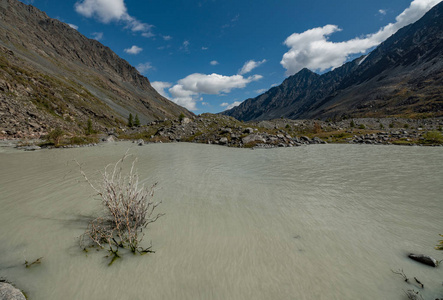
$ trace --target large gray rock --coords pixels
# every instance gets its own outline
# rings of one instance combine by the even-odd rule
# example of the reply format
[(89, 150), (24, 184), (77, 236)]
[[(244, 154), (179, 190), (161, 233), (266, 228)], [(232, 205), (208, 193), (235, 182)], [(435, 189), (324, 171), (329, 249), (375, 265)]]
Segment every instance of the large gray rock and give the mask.
[(265, 143), (266, 141), (264, 137), (258, 134), (251, 134), (241, 139), (243, 144), (248, 144), (248, 143), (256, 141)]
[(221, 139), (220, 137), (219, 144), (224, 145), (228, 143), (228, 139), (226, 137), (222, 137)]
[(438, 261), (433, 258), (427, 255), (419, 254), (409, 254), (408, 257), (414, 260), (422, 263), (433, 267), (437, 267), (438, 265)]
[(0, 282), (0, 300), (26, 300), (26, 298), (21, 291), (10, 284), (5, 282)]

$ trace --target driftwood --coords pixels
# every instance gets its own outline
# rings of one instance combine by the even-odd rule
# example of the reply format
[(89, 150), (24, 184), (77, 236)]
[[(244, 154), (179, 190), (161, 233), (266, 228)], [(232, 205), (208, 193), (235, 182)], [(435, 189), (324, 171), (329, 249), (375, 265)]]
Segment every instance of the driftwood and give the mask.
[(419, 254), (409, 254), (408, 257), (414, 260), (422, 263), (433, 267), (437, 267), (438, 265), (438, 261), (431, 257), (427, 255)]

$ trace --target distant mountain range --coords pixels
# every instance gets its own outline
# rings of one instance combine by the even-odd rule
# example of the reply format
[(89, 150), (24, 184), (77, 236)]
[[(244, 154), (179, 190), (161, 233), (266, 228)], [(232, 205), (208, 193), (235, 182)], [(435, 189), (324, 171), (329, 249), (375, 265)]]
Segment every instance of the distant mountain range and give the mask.
[(30, 5), (26, 5), (16, 0), (0, 0), (0, 135), (41, 134), (57, 126), (69, 131), (81, 131), (90, 118), (93, 122), (95, 127), (99, 130), (124, 124), (130, 113), (137, 114), (142, 123), (165, 118), (176, 118), (181, 114), (192, 116), (191, 112), (161, 96), (152, 88), (148, 79), (140, 74), (135, 68), (115, 54), (112, 50), (95, 40), (87, 38), (66, 24), (48, 17), (45, 13)]
[(356, 59), (340, 67), (321, 75), (305, 69), (286, 79), (281, 85), (272, 88), (258, 97), (246, 100), (238, 106), (222, 113), (243, 121), (273, 119), (282, 117), (292, 119), (334, 119), (346, 117), (374, 117), (395, 116), (410, 117), (443, 116), (443, 2), (440, 2), (417, 22), (403, 28), (380, 45), (368, 55)]

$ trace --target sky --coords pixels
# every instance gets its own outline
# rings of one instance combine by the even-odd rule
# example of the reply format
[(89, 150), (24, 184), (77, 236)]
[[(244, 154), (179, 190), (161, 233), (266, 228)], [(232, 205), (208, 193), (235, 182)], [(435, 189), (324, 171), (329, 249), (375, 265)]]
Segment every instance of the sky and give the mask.
[(42, 10), (52, 17), (66, 23), (87, 37), (98, 40), (132, 65), (150, 80), (152, 86), (162, 95), (197, 114), (208, 112), (216, 113), (238, 105), (244, 100), (258, 96), (272, 87), (281, 84), (284, 79), (305, 68), (321, 74), (369, 52), (399, 29), (416, 21), (441, 0), (373, 0), (369, 1), (355, 0), (330, 1), (326, 0), (179, 0), (160, 1), (141, 0), (20, 0)]

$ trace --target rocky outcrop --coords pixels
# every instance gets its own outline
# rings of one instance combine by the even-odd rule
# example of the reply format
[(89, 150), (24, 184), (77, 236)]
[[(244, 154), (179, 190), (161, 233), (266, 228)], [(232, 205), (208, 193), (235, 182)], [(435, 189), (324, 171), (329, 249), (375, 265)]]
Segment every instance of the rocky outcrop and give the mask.
[(26, 300), (26, 298), (23, 293), (12, 285), (6, 282), (0, 282), (0, 300)]
[[(152, 122), (145, 127), (135, 128), (125, 133), (126, 138), (144, 136), (145, 142), (189, 142), (224, 145), (231, 147), (263, 148), (286, 147), (292, 147), (304, 145), (332, 143), (371, 144), (394, 144), (409, 145), (426, 144), (425, 137), (428, 131), (438, 132), (443, 126), (443, 118), (416, 120), (394, 118), (380, 119), (353, 119), (337, 122), (328, 122), (312, 120), (296, 120), (280, 119), (265, 121), (244, 123), (228, 116), (208, 114), (203, 114), (189, 119), (184, 123), (182, 119)], [(443, 143), (443, 135), (441, 142), (431, 143), (435, 145)]]

